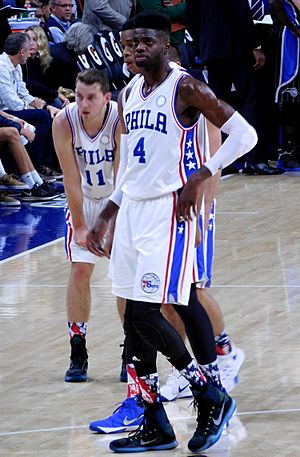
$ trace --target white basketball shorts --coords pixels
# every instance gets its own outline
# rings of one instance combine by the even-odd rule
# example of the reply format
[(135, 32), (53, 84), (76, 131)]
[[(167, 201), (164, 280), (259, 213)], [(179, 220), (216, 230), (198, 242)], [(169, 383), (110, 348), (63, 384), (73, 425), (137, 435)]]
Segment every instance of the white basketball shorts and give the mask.
[[(76, 244), (74, 240), (74, 230), (73, 226), (71, 212), (67, 206), (65, 209), (65, 249), (67, 257), (70, 262), (78, 262), (89, 263), (94, 264), (98, 262), (100, 258), (92, 253), (86, 249)], [(87, 228), (89, 229), (93, 228), (97, 218), (106, 205), (108, 201), (108, 197), (103, 198), (99, 200), (94, 200), (83, 196), (83, 211), (85, 223)]]
[(130, 199), (124, 195), (117, 219), (114, 239), (109, 268), (109, 275), (112, 280), (112, 291), (115, 295), (133, 300), (160, 303), (188, 304), (192, 279), (195, 244), (196, 217), (192, 222), (177, 222), (175, 215), (177, 199), (177, 193), (174, 192), (163, 197), (155, 199), (138, 201)]

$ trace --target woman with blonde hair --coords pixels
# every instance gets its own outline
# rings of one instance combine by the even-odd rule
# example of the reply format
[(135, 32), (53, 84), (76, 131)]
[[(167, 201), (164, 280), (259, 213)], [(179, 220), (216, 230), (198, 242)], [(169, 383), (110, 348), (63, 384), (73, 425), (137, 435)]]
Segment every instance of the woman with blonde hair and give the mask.
[(49, 72), (53, 58), (51, 56), (47, 37), (43, 29), (39, 26), (30, 26), (25, 31), (30, 40), (30, 56), (22, 67), (23, 75), (24, 80), (29, 91), (32, 95), (43, 99), (49, 104), (58, 108), (61, 108), (69, 103), (68, 99), (58, 91), (58, 86), (53, 85), (53, 82)]

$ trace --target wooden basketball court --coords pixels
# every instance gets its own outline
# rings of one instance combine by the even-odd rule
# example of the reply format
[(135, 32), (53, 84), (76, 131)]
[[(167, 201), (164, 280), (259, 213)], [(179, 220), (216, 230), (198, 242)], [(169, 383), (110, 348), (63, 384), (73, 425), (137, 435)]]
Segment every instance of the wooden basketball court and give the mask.
[[(212, 293), (223, 309), (228, 329), (235, 343), (244, 349), (246, 358), (240, 373), (240, 383), (232, 393), (238, 404), (238, 411), (218, 444), (203, 454), (218, 457), (300, 457), (300, 252), (300, 176), (291, 173), (274, 177), (259, 177), (235, 176), (221, 182), (217, 210), (216, 253)], [(90, 382), (82, 384), (67, 384), (62, 380), (69, 363), (69, 346), (66, 328), (65, 294), (68, 275), (68, 268), (61, 240), (47, 247), (0, 264), (0, 325), (1, 343), (0, 368), (0, 457), (92, 457), (112, 455), (108, 448), (108, 442), (121, 435), (96, 435), (87, 430), (89, 422), (109, 415), (126, 394), (126, 385), (119, 383), (120, 358), (123, 335), (109, 281), (106, 277), (107, 261), (98, 263), (93, 279), (92, 294), (93, 304), (88, 336)], [(195, 415), (189, 399), (167, 404), (167, 409), (181, 445), (173, 451), (153, 452), (152, 455), (181, 457), (189, 454), (187, 443), (195, 427)], [(169, 369), (167, 362), (160, 356), (159, 363), (162, 382), (166, 379)]]

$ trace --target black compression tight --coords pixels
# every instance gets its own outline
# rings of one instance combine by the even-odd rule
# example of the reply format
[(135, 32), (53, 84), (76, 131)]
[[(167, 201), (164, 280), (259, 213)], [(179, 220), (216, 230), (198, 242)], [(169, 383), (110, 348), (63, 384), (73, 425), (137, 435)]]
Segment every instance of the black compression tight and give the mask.
[(124, 325), (127, 341), (129, 354), (133, 356), (134, 363), (138, 376), (142, 376), (146, 374), (157, 372), (156, 361), (157, 350), (165, 355), (174, 366), (180, 370), (186, 367), (192, 359), (186, 348), (182, 339), (178, 333), (166, 320), (160, 312), (161, 305), (138, 301), (127, 300)]
[(216, 359), (216, 353), (214, 337), (212, 326), (209, 318), (205, 310), (199, 301), (197, 297), (196, 289), (195, 285), (192, 284), (189, 302), (188, 306), (177, 305), (173, 305), (180, 316), (185, 326), (186, 333), (195, 357), (197, 361), (200, 365), (205, 365), (214, 362)]

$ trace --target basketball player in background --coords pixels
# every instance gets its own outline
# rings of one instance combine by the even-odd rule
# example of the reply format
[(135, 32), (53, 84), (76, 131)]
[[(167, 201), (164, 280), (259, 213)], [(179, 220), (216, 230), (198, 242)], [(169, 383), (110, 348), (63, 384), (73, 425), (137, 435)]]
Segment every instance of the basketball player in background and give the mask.
[[(96, 69), (88, 69), (78, 74), (75, 89), (76, 101), (63, 109), (55, 119), (53, 125), (53, 135), (55, 147), (64, 178), (64, 183), (68, 206), (65, 213), (66, 227), (65, 246), (68, 259), (71, 264), (71, 271), (67, 291), (67, 299), (68, 328), (70, 339), (71, 349), (70, 366), (65, 375), (65, 382), (87, 382), (88, 357), (86, 347), (86, 334), (91, 305), (90, 283), (91, 275), (99, 258), (86, 249), (88, 231), (93, 227), (98, 216), (105, 206), (114, 187), (114, 178), (118, 160), (116, 160), (117, 146), (116, 142), (118, 125), (117, 103), (112, 101), (109, 89), (109, 81), (104, 73)], [(106, 249), (110, 250), (113, 220), (106, 241)]]
[[(128, 343), (132, 351), (144, 406), (144, 422), (134, 435), (110, 443), (110, 449), (116, 452), (133, 452), (172, 449), (178, 445), (174, 432), (161, 402), (159, 392), (159, 381), (156, 364), (156, 351), (161, 351), (190, 383), (198, 411), (198, 426), (188, 445), (191, 451), (199, 452), (209, 448), (220, 438), (224, 426), (235, 410), (235, 402), (227, 394), (207, 383), (205, 378), (196, 363), (191, 357), (180, 336), (160, 313), (161, 304), (166, 302), (187, 305), (192, 281), (193, 259), (197, 217), (197, 205), (201, 198), (203, 182), (218, 171), (252, 148), (257, 140), (256, 132), (241, 116), (225, 103), (217, 99), (207, 87), (181, 70), (169, 68), (167, 59), (170, 35), (170, 22), (161, 14), (140, 14), (135, 17), (135, 31), (133, 41), (136, 64), (141, 68), (143, 76), (134, 84), (125, 104), (122, 126), (125, 134), (124, 145), (128, 151), (128, 163), (124, 174), (88, 237), (88, 248), (98, 256), (108, 255), (103, 242), (111, 221), (118, 213), (110, 264), (110, 274), (113, 284), (113, 293), (127, 299), (125, 326)], [(229, 136), (212, 158), (198, 170), (193, 165), (199, 151), (195, 142), (195, 130), (201, 113)]]

